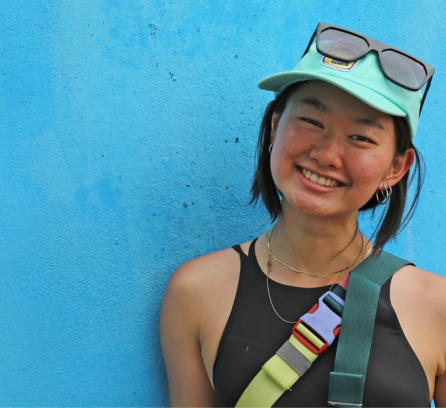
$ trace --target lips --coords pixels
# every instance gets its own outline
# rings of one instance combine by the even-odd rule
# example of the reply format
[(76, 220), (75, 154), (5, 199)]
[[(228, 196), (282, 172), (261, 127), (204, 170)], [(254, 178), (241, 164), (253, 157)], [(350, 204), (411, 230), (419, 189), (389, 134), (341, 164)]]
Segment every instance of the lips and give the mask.
[(320, 185), (326, 186), (329, 187), (336, 187), (340, 185), (341, 184), (337, 181), (323, 176), (319, 176), (318, 174), (311, 172), (311, 171), (304, 168), (300, 168), (301, 173), (308, 179)]

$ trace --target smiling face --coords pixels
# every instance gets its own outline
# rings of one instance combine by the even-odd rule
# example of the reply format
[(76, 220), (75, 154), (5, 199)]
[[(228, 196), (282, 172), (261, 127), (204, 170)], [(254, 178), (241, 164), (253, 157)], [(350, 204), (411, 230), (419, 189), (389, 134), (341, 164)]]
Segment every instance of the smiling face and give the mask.
[(307, 215), (328, 216), (356, 216), (358, 211), (375, 193), (376, 189), (395, 185), (409, 169), (413, 161), (413, 150), (409, 149), (403, 156), (395, 155), (395, 132), (392, 117), (369, 106), (339, 88), (321, 81), (308, 81), (300, 86), (289, 98), (282, 114), (274, 114), (272, 120), (271, 142), (274, 146), (271, 153), (271, 170), (274, 182), (283, 195), (282, 212), (291, 209)]

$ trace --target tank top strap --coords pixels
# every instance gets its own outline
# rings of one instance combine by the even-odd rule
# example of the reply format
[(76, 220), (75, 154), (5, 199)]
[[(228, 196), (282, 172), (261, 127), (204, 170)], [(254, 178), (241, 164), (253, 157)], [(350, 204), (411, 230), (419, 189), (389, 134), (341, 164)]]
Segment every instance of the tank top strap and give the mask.
[(233, 249), (237, 252), (239, 253), (241, 260), (243, 257), (247, 257), (247, 256), (243, 251), (240, 245), (241, 244), (235, 244), (237, 245), (233, 245), (232, 248)]
[(250, 258), (254, 257), (255, 259), (255, 244), (257, 240), (257, 238), (251, 242), (248, 253), (248, 255), (245, 254), (240, 245), (241, 244), (237, 244), (231, 247), (235, 250), (235, 251), (239, 253), (241, 259), (247, 258), (249, 257)]
[(258, 238), (255, 238), (251, 243), (249, 249), (248, 256), (256, 260), (255, 249), (255, 244)]

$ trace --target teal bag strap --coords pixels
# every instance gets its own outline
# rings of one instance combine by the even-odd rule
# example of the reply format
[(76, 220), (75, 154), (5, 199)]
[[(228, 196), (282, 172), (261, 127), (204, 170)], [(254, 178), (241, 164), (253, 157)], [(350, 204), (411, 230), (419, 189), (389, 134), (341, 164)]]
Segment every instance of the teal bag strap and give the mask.
[(381, 287), (394, 273), (409, 262), (382, 251), (378, 258), (372, 256), (363, 261), (351, 274), (342, 319), (343, 319), (342, 328), (339, 336), (334, 368), (334, 371), (330, 373), (329, 384), (329, 395), (328, 402), (330, 406), (340, 406), (345, 407), (362, 406), (365, 379), (372, 341), (375, 318)]

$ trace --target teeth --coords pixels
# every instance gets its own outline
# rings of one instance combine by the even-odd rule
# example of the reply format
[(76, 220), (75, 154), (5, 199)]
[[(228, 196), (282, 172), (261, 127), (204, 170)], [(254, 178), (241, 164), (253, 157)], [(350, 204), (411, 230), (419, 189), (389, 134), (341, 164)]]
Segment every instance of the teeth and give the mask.
[(312, 181), (325, 186), (335, 187), (339, 185), (337, 181), (326, 178), (318, 175), (309, 171), (310, 170), (304, 169), (302, 167), (302, 172), (306, 178), (310, 179)]

